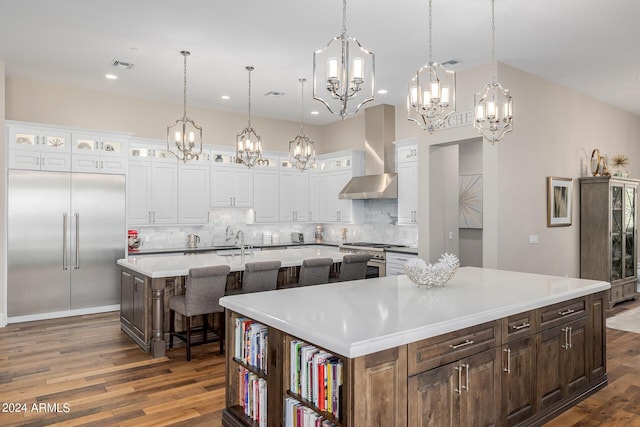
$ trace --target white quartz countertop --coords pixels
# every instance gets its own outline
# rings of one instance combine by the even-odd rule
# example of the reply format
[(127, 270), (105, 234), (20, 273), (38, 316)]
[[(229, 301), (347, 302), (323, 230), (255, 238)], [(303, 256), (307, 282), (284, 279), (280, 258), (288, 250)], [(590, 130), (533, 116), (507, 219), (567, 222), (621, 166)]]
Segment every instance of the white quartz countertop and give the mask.
[(335, 248), (328, 247), (308, 248), (302, 248), (262, 251), (255, 251), (251, 255), (249, 250), (245, 255), (243, 260), (240, 255), (224, 256), (211, 253), (184, 255), (173, 255), (149, 257), (140, 257), (130, 256), (126, 259), (117, 260), (117, 264), (151, 278), (186, 276), (190, 268), (227, 264), (231, 266), (231, 271), (243, 271), (245, 262), (280, 260), (283, 267), (297, 266), (302, 264), (303, 259), (331, 257), (335, 262), (341, 262), (344, 254), (340, 252)]
[(245, 316), (340, 355), (352, 358), (384, 350), (559, 302), (609, 289), (607, 282), (469, 267), (460, 268), (444, 288), (427, 289), (416, 285), (404, 275), (232, 296), (221, 298), (221, 305)]

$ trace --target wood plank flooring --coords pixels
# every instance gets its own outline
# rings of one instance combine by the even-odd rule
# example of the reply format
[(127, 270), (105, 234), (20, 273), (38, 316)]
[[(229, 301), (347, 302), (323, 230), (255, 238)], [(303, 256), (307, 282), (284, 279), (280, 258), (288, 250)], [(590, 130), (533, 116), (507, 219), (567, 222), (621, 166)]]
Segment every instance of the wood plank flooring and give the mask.
[[(0, 329), (0, 405), (0, 426), (175, 426), (220, 426), (224, 399), (224, 358), (217, 353), (218, 343), (192, 348), (192, 362), (185, 362), (184, 347), (168, 351), (165, 358), (154, 359), (140, 350), (119, 328), (119, 315), (115, 312), (69, 318), (14, 324)], [(609, 385), (597, 393), (548, 423), (547, 427), (586, 426), (640, 426), (640, 335), (612, 329), (607, 329)], [(608, 315), (639, 306), (640, 301), (618, 304)]]

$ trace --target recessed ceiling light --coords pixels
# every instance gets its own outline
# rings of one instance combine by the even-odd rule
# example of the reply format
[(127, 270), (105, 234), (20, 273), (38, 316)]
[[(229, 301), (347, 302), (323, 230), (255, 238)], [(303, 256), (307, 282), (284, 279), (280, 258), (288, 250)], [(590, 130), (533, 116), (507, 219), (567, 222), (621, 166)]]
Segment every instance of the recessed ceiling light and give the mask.
[(316, 110), (312, 111), (309, 113), (312, 115), (319, 115), (319, 111), (314, 111)]
[(381, 89), (376, 92), (379, 94), (386, 94), (389, 92), (385, 89)]
[(230, 98), (230, 96), (226, 95), (222, 95), (221, 98), (223, 100), (229, 100)]
[(105, 78), (111, 80), (117, 80), (118, 78), (118, 76), (114, 74), (110, 73), (106, 73), (108, 74), (105, 74)]

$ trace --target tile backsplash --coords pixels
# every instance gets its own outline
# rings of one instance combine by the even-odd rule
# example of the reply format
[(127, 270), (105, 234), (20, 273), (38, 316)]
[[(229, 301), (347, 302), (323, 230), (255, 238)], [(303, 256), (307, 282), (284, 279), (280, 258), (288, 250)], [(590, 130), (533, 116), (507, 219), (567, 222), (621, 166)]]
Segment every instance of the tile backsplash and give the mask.
[(252, 209), (227, 208), (211, 209), (210, 214), (210, 223), (201, 225), (151, 226), (132, 226), (128, 228), (137, 229), (143, 240), (142, 249), (175, 248), (187, 247), (187, 234), (197, 234), (201, 239), (199, 247), (228, 245), (235, 245), (235, 239), (227, 239), (227, 228), (235, 234), (242, 229), (247, 244), (262, 244), (264, 233), (271, 233), (274, 243), (291, 243), (291, 232), (303, 233), (305, 242), (315, 241), (315, 227), (322, 224), (324, 240), (330, 242), (341, 242), (342, 229), (346, 228), (346, 241), (362, 241), (398, 244), (417, 247), (418, 241), (418, 232), (417, 225), (397, 225), (397, 199), (377, 199), (364, 201), (364, 224), (318, 223), (291, 223), (251, 224)]

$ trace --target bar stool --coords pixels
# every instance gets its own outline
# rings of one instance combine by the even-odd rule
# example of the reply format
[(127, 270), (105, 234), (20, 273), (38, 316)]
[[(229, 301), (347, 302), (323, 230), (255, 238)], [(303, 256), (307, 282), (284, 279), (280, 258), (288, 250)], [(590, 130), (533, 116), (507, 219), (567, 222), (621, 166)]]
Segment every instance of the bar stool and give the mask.
[[(169, 348), (173, 348), (173, 337), (177, 337), (186, 343), (186, 355), (187, 361), (191, 361), (191, 346), (212, 342), (219, 341), (221, 355), (224, 348), (224, 316), (218, 316), (218, 322), (219, 326), (216, 337), (210, 340), (207, 339), (208, 322), (207, 318), (208, 314), (215, 314), (224, 313), (224, 308), (219, 305), (219, 299), (225, 295), (226, 280), (231, 268), (227, 264), (209, 267), (193, 268), (189, 270), (185, 286), (185, 294), (169, 297), (170, 323), (170, 333)], [(176, 311), (186, 317), (186, 330), (179, 332), (175, 331), (175, 315)], [(203, 323), (202, 327), (191, 328), (191, 320), (193, 316), (203, 315)], [(202, 342), (192, 343), (191, 338), (192, 332), (197, 332), (202, 329)]]
[(303, 286), (325, 284), (329, 282), (330, 269), (333, 262), (333, 258), (314, 258), (303, 260), (299, 273), (298, 282), (298, 286)]
[(337, 281), (361, 280), (366, 278), (367, 264), (372, 256), (369, 254), (345, 254), (340, 269), (340, 273)]
[(245, 264), (245, 269), (243, 275), (242, 288), (240, 293), (248, 293), (275, 290), (277, 286), (278, 273), (281, 266), (281, 261), (261, 261), (259, 262), (249, 262)]

